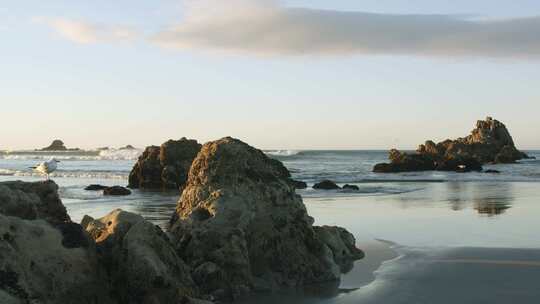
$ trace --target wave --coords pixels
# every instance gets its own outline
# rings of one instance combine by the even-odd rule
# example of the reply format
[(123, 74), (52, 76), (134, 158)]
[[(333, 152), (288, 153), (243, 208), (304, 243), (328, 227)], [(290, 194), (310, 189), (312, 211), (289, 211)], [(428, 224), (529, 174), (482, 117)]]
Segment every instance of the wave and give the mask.
[(46, 160), (53, 158), (60, 160), (132, 160), (136, 160), (142, 151), (138, 149), (126, 150), (128, 149), (109, 149), (111, 150), (93, 151), (68, 151), (64, 152), (26, 151), (0, 152), (0, 159), (13, 160)]
[(302, 151), (296, 150), (272, 150), (268, 151), (264, 151), (264, 153), (268, 155), (282, 157), (293, 156), (298, 155), (302, 153)]
[[(78, 178), (101, 179), (120, 179), (124, 180), (128, 178), (130, 172), (112, 171), (57, 171), (50, 174), (50, 178)], [(0, 169), (0, 176), (30, 177), (43, 177), (43, 175), (39, 173), (31, 171), (21, 170), (4, 169)]]

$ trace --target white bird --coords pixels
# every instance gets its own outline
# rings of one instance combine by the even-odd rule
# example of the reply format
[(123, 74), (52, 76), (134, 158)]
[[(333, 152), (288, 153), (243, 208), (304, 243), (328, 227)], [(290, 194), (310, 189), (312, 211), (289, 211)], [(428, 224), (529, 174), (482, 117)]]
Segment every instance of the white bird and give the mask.
[(53, 158), (48, 161), (43, 162), (36, 166), (30, 168), (42, 174), (46, 174), (46, 179), (49, 180), (49, 174), (53, 172), (57, 169), (57, 165), (60, 161), (57, 160)]

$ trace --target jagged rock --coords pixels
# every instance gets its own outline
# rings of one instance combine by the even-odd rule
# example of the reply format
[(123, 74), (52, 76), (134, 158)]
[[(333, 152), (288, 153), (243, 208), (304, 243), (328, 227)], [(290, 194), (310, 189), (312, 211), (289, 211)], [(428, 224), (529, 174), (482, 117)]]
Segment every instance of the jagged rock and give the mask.
[(307, 187), (307, 183), (302, 181), (292, 180), (291, 178), (291, 183), (295, 189), (306, 189)]
[(189, 303), (194, 300), (188, 298), (199, 296), (198, 291), (190, 275), (190, 270), (176, 253), (167, 236), (162, 232), (160, 228), (145, 220), (141, 216), (128, 212), (116, 209), (104, 217), (96, 220), (88, 216), (83, 217), (82, 225), (95, 240), (98, 248), (100, 262), (105, 266), (110, 276), (114, 292), (120, 303), (175, 303), (180, 299)]
[(109, 187), (107, 186), (96, 184), (92, 184), (84, 188), (84, 190), (91, 191), (100, 191), (104, 190)]
[(105, 273), (97, 262), (93, 241), (85, 234), (80, 225), (71, 222), (57, 193), (58, 186), (53, 181), (28, 183), (18, 181), (0, 183), (0, 302), (7, 303), (112, 303), (108, 295), (108, 286), (105, 281)]
[(362, 259), (364, 257), (364, 253), (356, 247), (354, 236), (345, 229), (340, 227), (332, 226), (323, 226), (319, 227), (313, 227), (318, 236), (331, 250), (333, 254), (335, 262), (340, 266), (341, 272), (349, 272), (353, 267), (354, 260)]
[(342, 189), (346, 190), (350, 190), (357, 191), (361, 189), (357, 186), (355, 185), (351, 185), (347, 184), (343, 186)]
[(40, 149), (43, 151), (64, 151), (68, 150), (64, 144), (62, 140), (56, 139), (57, 140), (53, 140), (53, 142), (47, 147)]
[(381, 173), (415, 171), (422, 171), (435, 170), (465, 172), (482, 170), (481, 165), (487, 163), (512, 163), (524, 158), (529, 158), (525, 153), (521, 152), (515, 147), (514, 142), (505, 125), (498, 121), (489, 117), (484, 121), (478, 121), (476, 127), (468, 137), (451, 140), (446, 140), (436, 144), (432, 141), (428, 141), (424, 144), (419, 146), (415, 154), (400, 152), (394, 149), (390, 151), (389, 155), (390, 163), (386, 164), (376, 164), (373, 171)]
[(199, 151), (202, 146), (196, 141), (183, 138), (176, 141), (170, 140), (162, 144), (161, 147), (153, 146), (147, 147), (134, 166), (129, 176), (129, 188), (135, 188), (158, 189), (179, 189), (185, 184), (191, 163)]
[[(204, 293), (209, 293), (218, 298), (235, 298), (253, 290), (272, 290), (309, 284), (339, 280), (342, 261), (360, 257), (345, 251), (337, 258), (329, 245), (338, 242), (336, 235), (331, 235), (324, 242), (312, 226), (313, 220), (308, 214), (300, 196), (295, 191), (281, 165), (266, 156), (263, 152), (248, 145), (239, 140), (228, 137), (204, 145), (191, 167), (187, 184), (177, 205), (176, 212), (171, 221), (171, 234), (178, 253), (194, 270), (194, 278), (200, 285)], [(346, 240), (347, 244), (355, 242), (353, 238)]]
[(340, 188), (337, 184), (332, 181), (328, 180), (324, 180), (320, 182), (315, 184), (313, 187), (313, 189), (332, 190), (336, 189), (340, 189)]
[(49, 179), (48, 181), (36, 182), (31, 183), (19, 181), (7, 182), (0, 183), (0, 213), (10, 216), (15, 216), (24, 219), (32, 220), (37, 219), (43, 219), (52, 224), (56, 224), (60, 223), (69, 222), (70, 218), (58, 195), (58, 185)]
[(107, 188), (103, 189), (103, 193), (104, 195), (117, 196), (124, 196), (132, 194), (130, 193), (132, 192), (128, 189), (120, 186), (113, 186), (111, 187), (105, 187)]

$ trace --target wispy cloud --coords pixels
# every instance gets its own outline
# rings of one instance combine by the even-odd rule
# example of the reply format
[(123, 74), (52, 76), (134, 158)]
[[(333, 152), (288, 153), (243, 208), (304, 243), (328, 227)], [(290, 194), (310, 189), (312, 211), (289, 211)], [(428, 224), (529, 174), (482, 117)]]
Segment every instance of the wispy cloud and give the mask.
[(116, 25), (114, 26), (100, 24), (96, 24), (83, 21), (60, 18), (39, 17), (32, 20), (40, 24), (44, 24), (50, 27), (58, 34), (62, 37), (76, 43), (83, 44), (90, 44), (106, 42), (127, 42), (135, 40), (138, 36), (138, 32), (129, 27)]
[(540, 57), (540, 16), (501, 20), (471, 20), (458, 16), (436, 15), (394, 15), (284, 7), (271, 0), (232, 0), (228, 1), (198, 1), (198, 5), (190, 7), (182, 22), (154, 35), (150, 40), (161, 46), (179, 49), (198, 49), (265, 54), (291, 55), (302, 54), (383, 54), (441, 56), (520, 57)]

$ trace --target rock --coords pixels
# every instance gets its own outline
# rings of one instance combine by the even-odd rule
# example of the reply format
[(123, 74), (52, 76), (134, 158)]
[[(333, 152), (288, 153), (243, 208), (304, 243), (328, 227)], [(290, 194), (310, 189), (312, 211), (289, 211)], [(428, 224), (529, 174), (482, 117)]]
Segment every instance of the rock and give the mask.
[(53, 181), (52, 180), (37, 182), (27, 182), (17, 181), (0, 183), (0, 213), (10, 216), (15, 216), (24, 219), (32, 220), (37, 219), (42, 219), (54, 225), (59, 223), (70, 222), (70, 218), (58, 195), (58, 185)]
[(328, 180), (324, 180), (320, 182), (315, 184), (313, 187), (313, 189), (332, 190), (336, 189), (340, 189), (340, 187), (332, 181)]
[(321, 239), (312, 225), (314, 221), (308, 214), (300, 196), (296, 194), (283, 167), (260, 151), (234, 138), (227, 137), (204, 145), (192, 165), (186, 186), (177, 205), (176, 212), (171, 221), (171, 236), (177, 252), (194, 270), (193, 275), (203, 293), (208, 293), (219, 299), (234, 299), (254, 290), (274, 290), (339, 280), (342, 261), (359, 257), (344, 251), (342, 257), (336, 258), (328, 244), (338, 241), (336, 235), (330, 235), (327, 242)]
[(64, 144), (62, 140), (56, 139), (57, 140), (53, 140), (53, 142), (47, 147), (40, 149), (43, 151), (64, 151), (68, 150)]
[(491, 174), (500, 174), (501, 172), (497, 170), (487, 169), (489, 170), (485, 170), (484, 173)]
[(290, 181), (294, 188), (297, 189), (306, 189), (307, 187), (307, 183), (302, 181), (293, 180), (291, 179)]
[(84, 190), (91, 191), (100, 191), (104, 190), (109, 187), (97, 184), (92, 184), (84, 188)]
[(0, 302), (5, 303), (112, 303), (108, 295), (109, 291), (104, 271), (98, 263), (93, 242), (78, 224), (71, 222), (57, 193), (58, 186), (52, 181), (30, 183), (18, 181), (0, 183)]
[(192, 162), (202, 146), (196, 141), (183, 138), (176, 141), (170, 140), (161, 145), (161, 147), (153, 146), (147, 147), (134, 166), (129, 176), (129, 188), (135, 188), (158, 189), (178, 189), (184, 186)]
[(124, 196), (132, 194), (130, 193), (132, 192), (128, 189), (124, 187), (118, 186), (113, 186), (111, 187), (107, 187), (103, 190), (103, 194), (105, 195), (114, 196)]
[(463, 172), (480, 171), (482, 164), (489, 163), (512, 163), (524, 158), (530, 158), (526, 154), (520, 151), (515, 147), (514, 142), (505, 125), (498, 121), (489, 117), (484, 121), (478, 121), (475, 128), (470, 135), (464, 138), (459, 138), (455, 140), (446, 140), (436, 144), (432, 141), (428, 141), (417, 149), (416, 153), (403, 153), (396, 150), (391, 150), (389, 154), (390, 163), (386, 164), (376, 164), (372, 171), (382, 173), (437, 170)]
[(343, 228), (334, 226), (324, 226), (320, 227), (313, 227), (320, 240), (322, 240), (331, 250), (333, 254), (335, 262), (340, 266), (341, 272), (345, 273), (349, 271), (353, 268), (354, 261), (361, 259), (366, 255), (362, 251), (357, 248), (355, 243), (355, 239), (353, 235)]
[(126, 145), (126, 146), (119, 148), (119, 150), (135, 150), (136, 148), (134, 146), (130, 145)]
[(347, 184), (343, 186), (342, 189), (347, 190), (351, 190), (356, 191), (360, 190), (358, 186), (354, 185), (351, 185)]
[(179, 303), (197, 303), (196, 300), (189, 298), (199, 296), (198, 291), (190, 275), (190, 269), (177, 255), (167, 236), (162, 232), (160, 228), (145, 220), (141, 216), (118, 209), (101, 218), (96, 220), (88, 216), (83, 219), (82, 225), (96, 242), (99, 254), (99, 259), (106, 268), (111, 277), (111, 281), (116, 298), (122, 303), (177, 303), (178, 299), (184, 299)]

